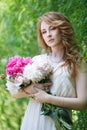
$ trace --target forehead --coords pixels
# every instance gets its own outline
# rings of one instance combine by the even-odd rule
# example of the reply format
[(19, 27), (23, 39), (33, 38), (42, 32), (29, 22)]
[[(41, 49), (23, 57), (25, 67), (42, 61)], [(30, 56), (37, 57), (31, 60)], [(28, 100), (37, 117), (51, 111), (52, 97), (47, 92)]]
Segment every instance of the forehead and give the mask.
[(44, 21), (42, 21), (41, 24), (41, 30), (51, 27), (49, 26), (52, 26)]

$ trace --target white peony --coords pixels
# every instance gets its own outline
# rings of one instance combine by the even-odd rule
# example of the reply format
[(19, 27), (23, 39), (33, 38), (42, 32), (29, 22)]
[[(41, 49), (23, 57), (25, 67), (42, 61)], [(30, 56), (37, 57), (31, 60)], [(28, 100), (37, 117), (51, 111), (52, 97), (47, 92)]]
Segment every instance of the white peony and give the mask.
[(6, 87), (7, 85), (7, 90), (9, 90), (11, 94), (17, 94), (20, 89), (20, 85), (23, 84), (23, 77), (22, 76), (18, 76), (14, 78), (9, 78), (11, 77), (7, 76), (7, 80)]
[(7, 81), (6, 86), (7, 86), (7, 90), (9, 90), (11, 94), (17, 94), (20, 88), (19, 84), (18, 83), (14, 83), (10, 81)]
[(37, 83), (43, 79), (45, 79), (47, 75), (48, 76), (52, 71), (51, 65), (46, 62), (39, 60), (32, 63), (34, 64), (31, 65), (26, 65), (24, 69), (23, 76), (24, 77), (29, 80), (30, 80), (34, 83)]

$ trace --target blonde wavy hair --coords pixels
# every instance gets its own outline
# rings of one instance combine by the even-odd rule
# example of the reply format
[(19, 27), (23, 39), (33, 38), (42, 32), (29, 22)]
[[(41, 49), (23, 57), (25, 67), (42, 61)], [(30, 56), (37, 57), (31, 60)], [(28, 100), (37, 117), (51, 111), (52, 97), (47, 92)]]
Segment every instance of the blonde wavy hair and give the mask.
[(41, 22), (44, 21), (54, 27), (58, 28), (60, 32), (62, 40), (62, 46), (64, 50), (63, 61), (64, 59), (65, 63), (64, 65), (67, 65), (71, 71), (72, 72), (72, 76), (76, 76), (77, 71), (76, 70), (78, 69), (76, 69), (80, 64), (82, 60), (82, 58), (80, 54), (79, 53), (79, 47), (76, 39), (75, 36), (74, 30), (70, 22), (67, 18), (67, 17), (60, 13), (56, 12), (50, 12), (46, 13), (42, 16), (40, 18), (37, 24), (37, 30), (38, 34), (37, 32), (38, 36), (37, 35), (38, 39), (38, 42), (41, 47), (48, 51), (51, 51), (51, 48), (47, 46), (42, 36), (41, 31)]

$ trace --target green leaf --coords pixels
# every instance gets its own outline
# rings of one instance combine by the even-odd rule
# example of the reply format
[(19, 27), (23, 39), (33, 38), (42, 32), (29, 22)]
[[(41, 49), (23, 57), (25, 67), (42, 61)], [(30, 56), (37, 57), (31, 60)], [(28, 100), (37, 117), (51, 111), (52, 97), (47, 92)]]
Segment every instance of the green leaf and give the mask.
[(49, 116), (53, 119), (55, 126), (56, 130), (57, 130), (61, 127), (63, 126), (64, 127), (68, 129), (69, 130), (73, 129), (72, 128), (72, 122), (71, 117), (69, 113), (69, 110), (63, 108), (57, 107), (57, 106), (46, 103), (45, 102), (42, 106), (41, 111), (42, 111), (42, 115)]

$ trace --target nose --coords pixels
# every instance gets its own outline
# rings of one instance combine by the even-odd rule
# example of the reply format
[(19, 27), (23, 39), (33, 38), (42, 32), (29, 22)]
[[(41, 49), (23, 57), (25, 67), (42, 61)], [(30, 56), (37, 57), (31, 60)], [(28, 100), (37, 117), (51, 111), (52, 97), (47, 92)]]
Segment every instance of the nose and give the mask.
[(47, 33), (47, 37), (50, 37), (51, 35), (50, 31), (48, 29)]

